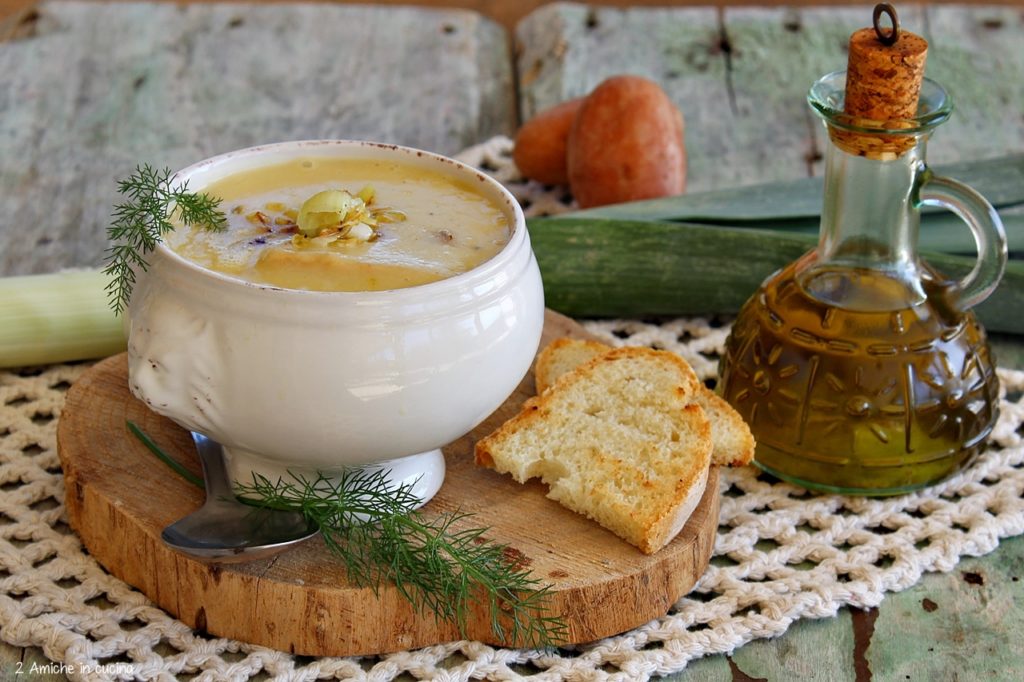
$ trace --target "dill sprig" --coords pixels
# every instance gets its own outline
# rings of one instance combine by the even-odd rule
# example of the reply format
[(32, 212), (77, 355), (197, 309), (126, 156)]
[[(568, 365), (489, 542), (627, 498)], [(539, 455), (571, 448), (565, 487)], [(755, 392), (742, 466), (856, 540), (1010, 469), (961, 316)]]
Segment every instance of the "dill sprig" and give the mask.
[(419, 502), (410, 485), (393, 488), (384, 469), (351, 469), (332, 479), (319, 474), (314, 480), (292, 474), (292, 480), (273, 482), (256, 474), (252, 483), (235, 488), (241, 500), (278, 509), (301, 512), (319, 528), (329, 551), (341, 560), (351, 581), (378, 591), (382, 581), (389, 580), (418, 611), (433, 614), (438, 622), (455, 623), (464, 636), (469, 612), (475, 603), (485, 603), (491, 616), (491, 630), (498, 639), (529, 647), (550, 647), (566, 640), (567, 628), (562, 618), (546, 613), (551, 589), (533, 578), (512, 549), (485, 539), (486, 528), (463, 527), (472, 515), (458, 511), (429, 516), (413, 508)]
[[(331, 479), (319, 473), (313, 481), (290, 473), (291, 480), (273, 482), (254, 473), (252, 484), (235, 487), (240, 500), (248, 504), (301, 513), (319, 527), (327, 549), (343, 562), (349, 579), (378, 593), (382, 581), (389, 580), (418, 611), (433, 614), (437, 621), (454, 623), (464, 637), (469, 611), (476, 603), (485, 604), (491, 617), (491, 631), (498, 639), (526, 647), (551, 647), (567, 641), (567, 626), (560, 617), (547, 613), (551, 588), (532, 577), (512, 549), (485, 539), (486, 528), (462, 528), (471, 514), (455, 511), (429, 517), (413, 507), (419, 502), (410, 485), (391, 486), (386, 469), (350, 469)], [(133, 422), (127, 421), (128, 429), (160, 459), (182, 476), (188, 470), (167, 454)]]
[(202, 478), (196, 476), (176, 460), (163, 451), (139, 426), (130, 420), (126, 420), (126, 425), (129, 431), (138, 439), (157, 457), (173, 470), (190, 483), (200, 488), (206, 488)]
[(174, 229), (171, 219), (173, 214), (185, 226), (197, 225), (217, 232), (226, 228), (226, 216), (219, 208), (220, 200), (204, 193), (195, 193), (188, 191), (187, 181), (174, 188), (171, 183), (172, 173), (169, 169), (158, 170), (145, 163), (137, 167), (130, 177), (118, 183), (120, 193), (127, 200), (115, 206), (107, 232), (111, 245), (106, 252), (104, 273), (112, 278), (106, 288), (113, 309), (117, 315), (126, 309), (136, 278), (136, 271), (148, 269), (147, 255), (153, 251), (166, 233)]

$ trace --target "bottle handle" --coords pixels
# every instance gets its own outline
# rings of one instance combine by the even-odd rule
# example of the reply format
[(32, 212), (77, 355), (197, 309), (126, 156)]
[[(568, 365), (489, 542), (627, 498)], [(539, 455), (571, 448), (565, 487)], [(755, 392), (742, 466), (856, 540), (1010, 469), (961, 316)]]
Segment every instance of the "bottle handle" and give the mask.
[(964, 311), (984, 301), (996, 288), (1004, 272), (1007, 260), (1007, 242), (1004, 226), (996, 210), (979, 192), (956, 180), (936, 175), (922, 163), (919, 178), (919, 205), (937, 206), (951, 211), (967, 224), (973, 234), (978, 254), (977, 260), (972, 270), (962, 279), (951, 287), (953, 298), (951, 302), (957, 310)]

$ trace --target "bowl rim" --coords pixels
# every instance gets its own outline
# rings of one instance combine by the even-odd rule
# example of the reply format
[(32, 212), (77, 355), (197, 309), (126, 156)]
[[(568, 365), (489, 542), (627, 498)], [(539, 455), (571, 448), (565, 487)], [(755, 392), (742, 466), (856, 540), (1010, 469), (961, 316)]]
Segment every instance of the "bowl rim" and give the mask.
[(467, 179), (475, 178), (504, 204), (505, 213), (510, 219), (510, 238), (497, 253), (469, 270), (431, 282), (407, 287), (369, 291), (320, 291), (289, 288), (251, 281), (207, 268), (179, 254), (162, 239), (153, 251), (175, 267), (189, 272), (191, 277), (200, 277), (231, 289), (319, 302), (335, 301), (358, 302), (370, 305), (422, 297), (431, 298), (449, 289), (462, 287), (477, 278), (489, 279), (495, 271), (505, 266), (506, 259), (523, 248), (531, 248), (522, 207), (506, 187), (479, 169), (447, 156), (407, 146), (373, 141), (342, 139), (306, 139), (257, 145), (226, 152), (201, 160), (173, 173), (170, 180), (173, 185), (180, 185), (191, 180), (198, 173), (210, 171), (218, 166), (240, 158), (259, 156), (275, 152), (291, 152), (298, 156), (302, 150), (329, 148), (356, 150), (374, 150), (385, 154), (394, 153), (404, 160), (429, 164), (447, 164), (451, 174), (464, 174)]

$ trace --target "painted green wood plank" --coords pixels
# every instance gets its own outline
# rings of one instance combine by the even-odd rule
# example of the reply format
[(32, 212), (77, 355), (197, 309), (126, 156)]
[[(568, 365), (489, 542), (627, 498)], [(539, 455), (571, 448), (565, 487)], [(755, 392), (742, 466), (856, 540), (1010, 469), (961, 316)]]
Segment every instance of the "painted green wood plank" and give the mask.
[(733, 152), (728, 162), (749, 169), (735, 184), (749, 184), (821, 174), (822, 126), (811, 113), (806, 102), (807, 91), (820, 76), (846, 67), (846, 46), (851, 32), (871, 22), (871, 7), (804, 9), (795, 10), (726, 8), (724, 15), (725, 31), (731, 48), (729, 78), (734, 104), (731, 126)]
[[(866, 658), (875, 679), (894, 680), (941, 680), (964, 679), (1017, 680), (1024, 665), (1024, 649), (1019, 640), (1019, 633), (1024, 632), (1024, 612), (1019, 608), (1024, 596), (1024, 536), (1004, 540), (996, 551), (985, 557), (964, 559), (951, 574), (926, 574), (918, 585), (901, 593), (887, 595), (879, 608)], [(692, 662), (684, 672), (663, 678), (671, 681), (694, 680), (706, 681), (734, 680), (733, 669), (753, 679), (845, 682), (855, 680), (853, 654), (854, 645), (850, 609), (842, 609), (836, 618), (797, 621), (779, 638), (750, 642), (729, 656), (714, 656)]]
[[(871, 5), (850, 8), (802, 9), (788, 11), (726, 8), (725, 27), (732, 49), (729, 72), (737, 110), (737, 134), (743, 140), (752, 140), (761, 116), (765, 132), (771, 133), (771, 143), (751, 143), (762, 157), (747, 161), (783, 177), (792, 162), (787, 151), (802, 145), (809, 171), (818, 176), (823, 171), (820, 155), (825, 145), (823, 127), (808, 111), (804, 100), (808, 88), (822, 74), (846, 68), (848, 38), (852, 31), (870, 25)], [(905, 5), (899, 7), (902, 28), (924, 35), (930, 43), (926, 74), (950, 90), (956, 108), (952, 119), (938, 129), (928, 151), (930, 163), (945, 163), (965, 159), (989, 158), (1024, 148), (1024, 121), (1019, 114), (1024, 108), (1024, 53), (1017, 43), (1024, 25), (1020, 10), (1002, 7), (929, 7)], [(803, 119), (810, 123), (811, 140), (800, 123)]]
[(1024, 582), (1024, 536), (1003, 540), (998, 549), (986, 557), (965, 559), (951, 573), (926, 575), (917, 585), (901, 593), (887, 596), (880, 610), (867, 656), (873, 671), (884, 671), (884, 678), (894, 680), (1019, 680), (1024, 669), (1024, 645), (1020, 642), (1024, 628)]
[(724, 655), (716, 655), (698, 659), (690, 662), (682, 672), (657, 678), (666, 682), (732, 682), (733, 678), (728, 657)]
[(766, 679), (772, 681), (798, 680), (802, 682), (855, 682), (853, 658), (854, 643), (849, 609), (842, 609), (835, 618), (796, 621), (781, 637), (753, 641), (741, 647), (728, 656), (722, 655), (710, 656), (691, 662), (684, 671), (660, 679), (672, 682), (724, 682), (736, 679), (738, 673), (754, 679)]
[(39, 647), (28, 647), (23, 649), (0, 642), (0, 682), (18, 682), (22, 681), (41, 682), (66, 682), (73, 669), (66, 665), (54, 662), (47, 658)]
[(607, 77), (627, 72), (661, 81), (678, 82), (673, 94), (682, 99), (704, 100), (720, 106), (728, 106), (721, 89), (727, 64), (719, 47), (719, 26), (715, 10), (710, 8), (652, 9), (619, 9), (587, 6), (573, 3), (553, 3), (542, 7), (523, 20), (516, 28), (520, 82), (520, 109), (525, 119), (560, 101), (585, 94)]
[(0, 682), (7, 682), (16, 678), (23, 665), (22, 663), (23, 649), (6, 643), (0, 640)]
[(1024, 150), (1024, 50), (1021, 45), (1021, 37), (1024, 33), (1024, 13), (1020, 8), (1004, 7), (936, 6), (928, 7), (924, 35), (929, 41), (927, 74), (945, 87), (953, 98), (954, 112), (949, 122), (938, 128), (929, 146), (929, 161), (939, 164), (969, 154), (978, 159), (1004, 154), (1009, 150)]
[(732, 654), (733, 661), (742, 672), (751, 677), (772, 680), (799, 680), (803, 682), (854, 682), (853, 643), (850, 611), (843, 608), (835, 618), (797, 621), (789, 629), (784, 636), (768, 640), (759, 640), (749, 643)]
[(510, 133), (515, 127), (515, 100), (508, 38), (501, 27), (471, 12), (414, 8), (325, 5), (288, 5), (51, 2), (43, 4), (31, 35), (0, 44), (0, 257), (0, 275), (26, 274), (100, 264), (111, 207), (116, 199), (115, 178), (127, 176), (138, 162), (178, 168), (217, 153), (268, 142), (309, 138), (371, 139), (452, 153), (499, 133)]

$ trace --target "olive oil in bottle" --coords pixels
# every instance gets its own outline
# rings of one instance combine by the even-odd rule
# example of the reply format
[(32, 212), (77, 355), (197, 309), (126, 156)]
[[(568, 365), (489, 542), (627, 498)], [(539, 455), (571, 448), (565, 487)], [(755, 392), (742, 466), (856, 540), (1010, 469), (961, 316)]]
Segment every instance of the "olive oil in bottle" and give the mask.
[[(744, 306), (728, 342), (722, 381), (723, 395), (749, 423), (758, 440), (757, 463), (767, 471), (806, 486), (835, 491), (874, 494), (908, 491), (941, 479), (964, 467), (976, 453), (995, 423), (998, 385), (985, 335), (972, 313), (945, 318), (938, 290), (926, 299), (883, 273), (869, 269), (830, 269), (817, 273), (812, 282), (801, 284), (794, 263), (772, 280)], [(932, 277), (927, 277), (923, 289), (931, 289)]]
[[(720, 368), (722, 394), (748, 422), (758, 443), (754, 462), (779, 477), (813, 489), (871, 495), (902, 493), (939, 481), (964, 467), (981, 449), (997, 418), (998, 382), (985, 334), (970, 309), (993, 292), (1006, 264), (1006, 240), (998, 215), (980, 195), (957, 181), (935, 176), (925, 163), (925, 146), (930, 133), (951, 115), (951, 103), (941, 86), (923, 77), (927, 42), (911, 33), (901, 33), (891, 6), (876, 7), (874, 29), (857, 30), (850, 39), (848, 71), (826, 75), (813, 85), (807, 101), (824, 121), (826, 133), (824, 196), (818, 247), (769, 278), (738, 313)], [(917, 250), (921, 206), (928, 204), (947, 208), (963, 218), (979, 246), (977, 266), (960, 281), (947, 280), (919, 258)], [(886, 33), (878, 24), (880, 14), (892, 13), (892, 28)]]

